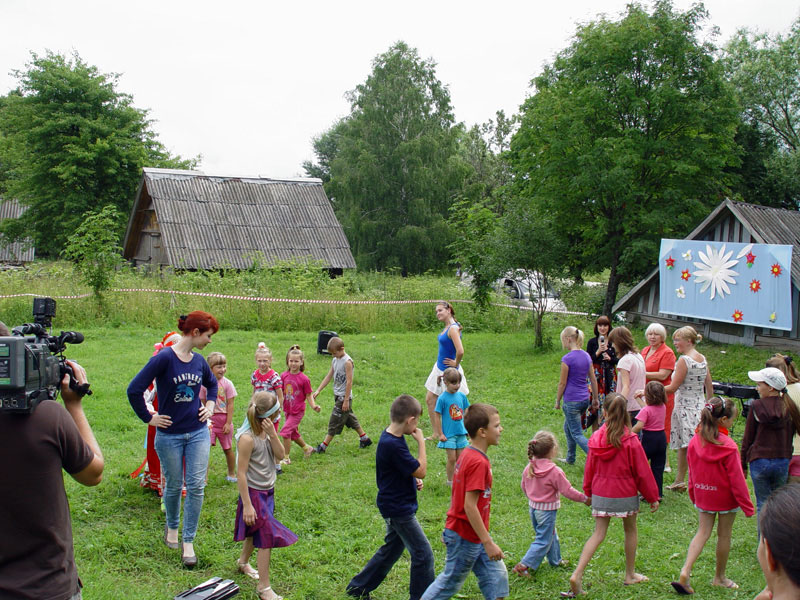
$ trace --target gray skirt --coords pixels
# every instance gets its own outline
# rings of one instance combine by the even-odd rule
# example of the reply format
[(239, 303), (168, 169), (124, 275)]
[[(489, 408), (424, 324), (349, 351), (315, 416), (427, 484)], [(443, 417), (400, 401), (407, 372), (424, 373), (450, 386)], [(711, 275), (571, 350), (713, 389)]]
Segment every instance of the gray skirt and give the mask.
[(591, 508), (593, 517), (618, 517), (622, 518), (634, 515), (639, 512), (639, 499), (638, 495), (630, 497), (618, 498), (608, 498), (592, 494), (592, 504)]

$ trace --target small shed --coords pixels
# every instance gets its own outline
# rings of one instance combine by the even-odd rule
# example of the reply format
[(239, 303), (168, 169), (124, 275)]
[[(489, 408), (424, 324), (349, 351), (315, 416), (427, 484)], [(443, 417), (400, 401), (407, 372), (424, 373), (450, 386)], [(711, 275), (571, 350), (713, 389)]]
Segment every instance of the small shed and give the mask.
[(335, 274), (356, 266), (346, 237), (318, 178), (304, 178), (280, 180), (257, 177), (212, 176), (198, 171), (145, 168), (129, 220), (123, 246), (123, 257), (136, 265), (167, 265), (181, 269), (249, 268), (260, 255), (267, 265), (286, 260), (320, 260)]
[[(34, 260), (35, 252), (33, 241), (27, 238), (10, 244), (6, 244), (0, 235), (0, 263), (17, 265), (29, 263)], [(26, 209), (16, 199), (5, 199), (0, 198), (0, 222), (9, 219), (16, 219), (22, 216)]]
[(800, 350), (800, 211), (773, 208), (726, 199), (712, 211), (710, 215), (691, 232), (685, 239), (689, 240), (792, 245), (791, 281), (792, 307), (792, 330), (787, 331), (691, 318), (659, 312), (659, 271), (658, 266), (614, 305), (613, 312), (625, 311), (628, 321), (657, 322), (676, 328), (690, 323), (706, 338), (725, 343), (736, 343), (751, 346)]

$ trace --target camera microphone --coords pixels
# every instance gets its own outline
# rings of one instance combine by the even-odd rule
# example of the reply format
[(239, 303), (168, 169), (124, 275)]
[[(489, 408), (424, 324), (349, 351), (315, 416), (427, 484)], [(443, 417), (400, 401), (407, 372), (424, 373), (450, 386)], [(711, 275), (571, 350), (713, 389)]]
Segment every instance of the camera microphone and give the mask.
[(84, 341), (84, 337), (82, 333), (73, 331), (61, 331), (60, 338), (63, 343), (75, 344), (79, 344)]

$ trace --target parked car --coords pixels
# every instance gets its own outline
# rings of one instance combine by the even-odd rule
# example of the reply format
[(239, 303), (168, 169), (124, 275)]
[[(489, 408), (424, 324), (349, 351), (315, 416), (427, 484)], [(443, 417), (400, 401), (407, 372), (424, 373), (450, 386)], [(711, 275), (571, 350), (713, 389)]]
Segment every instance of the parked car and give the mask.
[[(520, 277), (518, 274), (510, 273), (495, 282), (493, 287), (499, 292), (503, 293), (508, 296), (511, 303), (530, 308), (533, 308), (533, 301), (537, 298), (539, 277), (539, 273), (534, 273), (527, 277)], [(545, 310), (548, 312), (561, 312), (567, 310), (565, 304), (561, 300), (558, 293), (551, 286), (547, 285), (544, 291)], [(533, 286), (533, 299), (531, 296)]]

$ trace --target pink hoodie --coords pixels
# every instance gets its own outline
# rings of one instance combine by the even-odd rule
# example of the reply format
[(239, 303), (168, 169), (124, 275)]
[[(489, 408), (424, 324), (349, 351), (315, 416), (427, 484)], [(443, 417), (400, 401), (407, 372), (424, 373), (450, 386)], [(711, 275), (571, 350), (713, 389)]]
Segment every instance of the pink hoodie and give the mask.
[[(560, 506), (560, 494), (576, 502), (586, 502), (586, 496), (572, 486), (561, 468), (557, 467), (549, 458), (533, 458), (523, 471), (521, 485), (522, 489), (529, 498), (529, 505), (532, 509), (541, 510), (557, 510)], [(533, 478), (529, 474), (533, 472)]]
[(690, 442), (687, 451), (687, 459), (689, 466), (688, 490), (690, 499), (699, 509), (707, 511), (726, 511), (741, 507), (746, 516), (752, 516), (755, 512), (743, 472), (737, 444), (729, 437), (721, 433), (717, 438), (720, 444), (708, 443), (697, 433)]
[(592, 435), (588, 443), (589, 451), (584, 472), (583, 489), (585, 494), (590, 497), (594, 494), (606, 498), (624, 498), (636, 496), (640, 492), (644, 497), (646, 502), (651, 503), (658, 501), (658, 489), (644, 451), (636, 435), (626, 430), (621, 439), (621, 448), (616, 448), (608, 442), (605, 423), (599, 430)]

